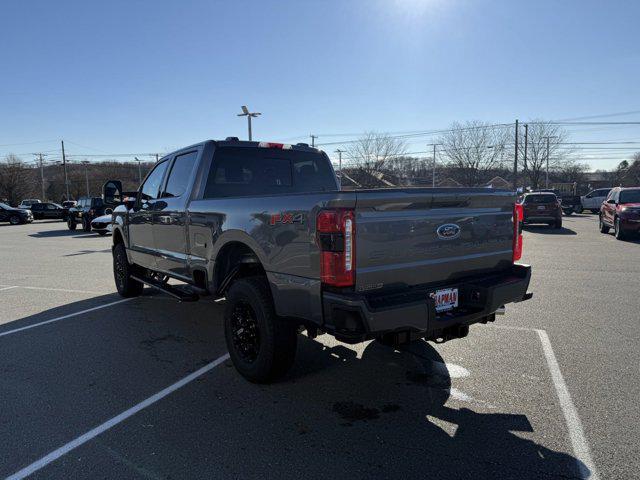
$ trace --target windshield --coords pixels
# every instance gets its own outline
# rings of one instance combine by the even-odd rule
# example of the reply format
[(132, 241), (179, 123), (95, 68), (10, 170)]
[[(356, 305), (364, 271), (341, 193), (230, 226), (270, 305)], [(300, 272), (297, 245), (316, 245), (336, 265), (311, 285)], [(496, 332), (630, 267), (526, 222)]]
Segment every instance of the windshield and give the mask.
[(620, 195), (619, 203), (640, 203), (640, 189), (635, 189), (633, 190), (621, 190)]
[(547, 203), (556, 203), (556, 196), (552, 194), (545, 194), (543, 195), (530, 195), (525, 197), (524, 204), (531, 204), (536, 203), (540, 204)]

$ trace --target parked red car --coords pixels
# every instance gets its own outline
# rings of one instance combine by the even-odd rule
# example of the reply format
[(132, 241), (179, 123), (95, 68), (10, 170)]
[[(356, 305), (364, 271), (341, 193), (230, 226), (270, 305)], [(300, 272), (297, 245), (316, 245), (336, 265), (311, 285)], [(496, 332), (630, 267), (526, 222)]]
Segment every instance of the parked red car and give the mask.
[(616, 238), (621, 240), (626, 238), (631, 234), (636, 234), (640, 233), (640, 187), (625, 188), (617, 187), (612, 189), (600, 208), (599, 227), (601, 233), (608, 233), (611, 227), (614, 229), (614, 234)]
[(523, 211), (524, 215), (523, 224), (541, 223), (545, 223), (553, 228), (562, 229), (562, 211), (560, 201), (555, 194), (547, 192), (533, 192), (524, 194), (522, 198)]

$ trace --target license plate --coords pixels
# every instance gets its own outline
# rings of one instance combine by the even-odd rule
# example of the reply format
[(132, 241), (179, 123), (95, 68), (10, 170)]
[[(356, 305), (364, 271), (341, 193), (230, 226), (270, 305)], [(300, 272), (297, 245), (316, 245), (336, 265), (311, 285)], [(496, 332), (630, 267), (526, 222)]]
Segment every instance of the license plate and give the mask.
[(432, 298), (434, 299), (435, 303), (436, 312), (440, 312), (450, 310), (458, 306), (458, 288), (448, 288), (444, 289), (438, 290), (431, 294)]
[(544, 206), (539, 206), (538, 205), (537, 210), (542, 211), (540, 210), (544, 210), (547, 208)]

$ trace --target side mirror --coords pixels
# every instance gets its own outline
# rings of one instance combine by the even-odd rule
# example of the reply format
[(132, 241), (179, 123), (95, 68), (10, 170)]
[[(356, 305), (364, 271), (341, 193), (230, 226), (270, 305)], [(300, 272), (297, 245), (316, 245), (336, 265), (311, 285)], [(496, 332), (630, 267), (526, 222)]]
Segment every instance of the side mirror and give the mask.
[(122, 183), (117, 180), (109, 180), (104, 184), (103, 189), (103, 199), (105, 203), (110, 204), (119, 203), (122, 196)]

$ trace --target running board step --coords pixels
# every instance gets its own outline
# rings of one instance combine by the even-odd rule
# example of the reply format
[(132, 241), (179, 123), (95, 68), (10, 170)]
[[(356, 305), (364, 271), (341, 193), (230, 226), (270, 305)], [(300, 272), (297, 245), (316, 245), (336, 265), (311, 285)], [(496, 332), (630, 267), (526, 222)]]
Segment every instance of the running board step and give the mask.
[(131, 275), (131, 278), (151, 287), (159, 290), (183, 302), (194, 302), (199, 300), (199, 295), (192, 290), (188, 285), (170, 285), (147, 278)]

